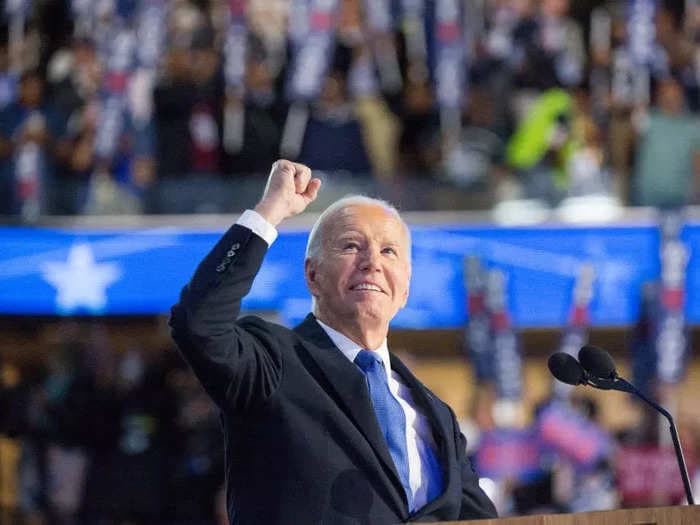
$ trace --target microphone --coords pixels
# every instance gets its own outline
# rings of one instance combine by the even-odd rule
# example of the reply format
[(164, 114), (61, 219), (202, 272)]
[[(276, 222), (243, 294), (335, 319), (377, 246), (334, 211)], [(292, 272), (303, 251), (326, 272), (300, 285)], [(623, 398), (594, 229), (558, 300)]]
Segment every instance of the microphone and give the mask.
[(652, 401), (645, 397), (636, 387), (623, 378), (618, 374), (613, 360), (609, 353), (602, 349), (591, 345), (585, 345), (580, 350), (578, 355), (581, 365), (588, 374), (588, 384), (596, 388), (606, 390), (613, 390), (630, 393), (639, 397), (644, 401), (650, 404), (657, 410), (664, 411), (664, 409), (657, 405)]
[[(556, 353), (550, 356), (548, 363), (551, 372), (559, 380), (572, 385), (585, 384), (602, 390), (615, 390), (633, 394), (663, 415), (668, 421), (679, 469), (683, 482), (688, 504), (695, 505), (686, 465), (677, 430), (672, 416), (667, 410), (648, 398), (632, 384), (618, 375), (614, 362), (609, 353), (602, 349), (590, 345), (586, 345), (579, 350), (579, 361), (567, 354), (561, 353)], [(576, 364), (581, 370), (577, 372)], [(564, 357), (556, 357), (560, 355)]]
[(584, 369), (590, 372), (596, 378), (614, 379), (618, 377), (616, 372), (614, 363), (610, 355), (605, 351), (599, 348), (589, 345), (584, 345), (579, 351), (578, 356), (580, 363)]
[(548, 360), (548, 366), (550, 371), (555, 378), (564, 383), (575, 386), (582, 384), (587, 384), (588, 375), (581, 364), (570, 354), (563, 352), (558, 352), (551, 355)]

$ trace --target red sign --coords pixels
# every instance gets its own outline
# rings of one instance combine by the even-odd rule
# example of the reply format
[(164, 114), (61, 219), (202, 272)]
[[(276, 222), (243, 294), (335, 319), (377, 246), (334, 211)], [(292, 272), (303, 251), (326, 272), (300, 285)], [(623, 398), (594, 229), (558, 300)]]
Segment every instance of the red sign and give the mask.
[[(686, 496), (674, 449), (670, 447), (659, 448), (654, 446), (629, 446), (620, 448), (617, 454), (616, 463), (619, 490), (623, 501), (625, 505), (638, 505), (669, 502), (677, 502)], [(695, 460), (684, 451), (685, 458), (688, 464), (688, 469), (692, 472)]]

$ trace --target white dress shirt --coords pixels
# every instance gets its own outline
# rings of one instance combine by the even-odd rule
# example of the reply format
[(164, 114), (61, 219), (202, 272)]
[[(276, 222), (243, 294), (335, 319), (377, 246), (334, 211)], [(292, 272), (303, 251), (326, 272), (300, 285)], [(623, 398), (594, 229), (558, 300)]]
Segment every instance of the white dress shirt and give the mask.
[[(436, 446), (430, 425), (426, 417), (419, 409), (415, 402), (408, 386), (403, 383), (399, 375), (391, 369), (386, 339), (381, 346), (374, 350), (383, 363), (391, 393), (401, 406), (406, 417), (406, 440), (409, 464), (409, 480), (413, 498), (413, 506), (410, 511), (417, 510), (439, 495), (442, 490), (442, 476), (436, 452)], [(237, 224), (247, 227), (271, 245), (277, 237), (277, 230), (255, 211), (247, 210), (238, 219)], [(363, 347), (317, 319), (317, 321), (340, 351), (352, 362)]]

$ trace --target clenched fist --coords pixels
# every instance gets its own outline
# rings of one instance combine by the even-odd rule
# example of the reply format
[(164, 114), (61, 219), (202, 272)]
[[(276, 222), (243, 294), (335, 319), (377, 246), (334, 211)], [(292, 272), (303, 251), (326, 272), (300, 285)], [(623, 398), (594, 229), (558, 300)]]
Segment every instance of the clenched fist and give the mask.
[(316, 199), (321, 183), (320, 179), (312, 177), (311, 171), (307, 166), (286, 160), (279, 160), (273, 164), (262, 198), (254, 209), (275, 227), (285, 219), (296, 215), (304, 211), (307, 206)]

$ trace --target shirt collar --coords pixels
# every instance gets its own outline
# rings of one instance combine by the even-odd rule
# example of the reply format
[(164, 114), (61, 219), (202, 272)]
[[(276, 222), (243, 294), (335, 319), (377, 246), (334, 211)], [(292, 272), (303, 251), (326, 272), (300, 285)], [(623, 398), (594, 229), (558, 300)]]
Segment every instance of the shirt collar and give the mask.
[[(356, 343), (346, 336), (322, 322), (317, 317), (316, 320), (326, 333), (335, 345), (349, 360), (353, 362), (361, 350), (366, 348)], [(373, 350), (382, 361), (388, 378), (390, 377), (391, 367), (387, 343), (386, 337), (381, 345), (377, 349)]]

